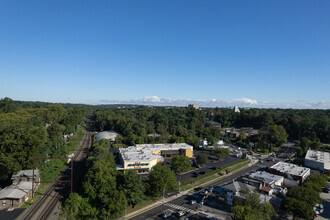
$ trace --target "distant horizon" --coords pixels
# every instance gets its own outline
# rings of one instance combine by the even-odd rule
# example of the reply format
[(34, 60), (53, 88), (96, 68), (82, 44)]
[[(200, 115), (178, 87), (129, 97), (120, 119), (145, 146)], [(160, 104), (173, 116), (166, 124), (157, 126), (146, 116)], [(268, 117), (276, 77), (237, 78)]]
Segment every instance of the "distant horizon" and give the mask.
[[(300, 106), (300, 108), (296, 106), (288, 104), (281, 104), (277, 105), (273, 103), (259, 103), (257, 102), (249, 103), (245, 100), (241, 102), (236, 101), (232, 102), (217, 101), (211, 100), (207, 101), (199, 100), (181, 100), (160, 99), (160, 101), (153, 101), (148, 99), (148, 97), (143, 99), (135, 99), (119, 101), (102, 100), (98, 103), (93, 103), (71, 102), (63, 102), (40, 100), (22, 100), (14, 99), (10, 97), (0, 97), (0, 99), (9, 98), (15, 101), (30, 102), (38, 102), (56, 104), (65, 104), (88, 105), (94, 106), (119, 105), (145, 106), (168, 107), (187, 107), (191, 104), (195, 104), (202, 108), (233, 108), (236, 106), (241, 109), (252, 108), (259, 109), (291, 109), (302, 110), (306, 109), (325, 110), (329, 110), (330, 108), (326, 107), (316, 107), (326, 103), (321, 101), (322, 104), (318, 103), (311, 103), (307, 106)], [(168, 102), (163, 101), (168, 100)]]

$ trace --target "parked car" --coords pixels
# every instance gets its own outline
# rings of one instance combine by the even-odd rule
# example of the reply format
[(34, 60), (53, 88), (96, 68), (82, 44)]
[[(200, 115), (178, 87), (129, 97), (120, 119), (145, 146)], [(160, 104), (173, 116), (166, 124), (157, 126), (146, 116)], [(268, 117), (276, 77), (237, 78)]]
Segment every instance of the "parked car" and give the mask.
[(165, 212), (163, 215), (164, 218), (167, 218), (173, 214), (170, 212)]
[(186, 213), (186, 212), (181, 210), (181, 211), (178, 212), (178, 216), (180, 217), (185, 215)]
[(198, 187), (194, 188), (194, 191), (198, 191), (202, 190), (202, 187)]
[(204, 205), (207, 201), (208, 200), (202, 199), (200, 202), (201, 205)]
[(211, 167), (212, 170), (216, 170), (218, 168), (214, 166)]
[(330, 189), (328, 188), (324, 188), (321, 190), (325, 193), (329, 193), (330, 191)]
[(201, 171), (200, 174), (203, 175), (207, 173), (205, 171)]
[(191, 200), (190, 203), (191, 205), (196, 204), (196, 200)]
[(206, 190), (201, 192), (200, 191), (200, 195), (204, 196), (208, 194), (208, 191)]

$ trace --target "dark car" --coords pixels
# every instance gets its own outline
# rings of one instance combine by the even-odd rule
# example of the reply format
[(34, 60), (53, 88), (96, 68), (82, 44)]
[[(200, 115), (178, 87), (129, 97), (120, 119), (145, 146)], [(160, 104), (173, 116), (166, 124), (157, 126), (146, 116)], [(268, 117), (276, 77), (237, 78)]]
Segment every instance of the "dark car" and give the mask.
[(330, 189), (328, 188), (324, 188), (321, 190), (325, 193), (329, 193), (330, 191)]
[(218, 168), (214, 166), (211, 167), (212, 170), (216, 170)]
[(202, 190), (202, 187), (198, 187), (194, 188), (195, 191), (199, 191)]
[(200, 174), (202, 175), (206, 173), (205, 171), (201, 171)]

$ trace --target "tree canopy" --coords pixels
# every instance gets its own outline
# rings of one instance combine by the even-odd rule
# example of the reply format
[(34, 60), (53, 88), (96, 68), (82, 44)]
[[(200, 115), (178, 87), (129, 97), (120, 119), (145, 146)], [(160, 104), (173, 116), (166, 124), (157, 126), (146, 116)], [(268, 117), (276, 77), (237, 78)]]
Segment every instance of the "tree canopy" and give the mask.
[(189, 170), (191, 168), (191, 164), (188, 157), (187, 157), (183, 155), (176, 155), (172, 157), (171, 161), (171, 165), (172, 169), (178, 172), (181, 172)]
[(148, 191), (147, 191), (149, 195), (154, 196), (154, 197), (163, 195), (164, 192), (169, 191), (169, 192), (174, 191), (178, 188), (175, 175), (173, 171), (171, 171), (168, 167), (161, 165), (156, 165), (150, 173), (148, 180), (148, 188), (147, 186)]

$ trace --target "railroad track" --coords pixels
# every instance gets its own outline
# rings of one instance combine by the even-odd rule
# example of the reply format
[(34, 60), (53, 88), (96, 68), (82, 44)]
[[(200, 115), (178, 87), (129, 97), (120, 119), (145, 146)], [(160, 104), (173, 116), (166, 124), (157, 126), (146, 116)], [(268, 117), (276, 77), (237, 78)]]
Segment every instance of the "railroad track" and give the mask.
[[(65, 198), (70, 190), (70, 184), (67, 184), (59, 182), (59, 183), (55, 181), (51, 186), (45, 193), (24, 215), (21, 219), (24, 220), (44, 220), (48, 219), (51, 214), (60, 201)], [(77, 177), (80, 171), (81, 163), (76, 162), (81, 161), (86, 157), (91, 141), (91, 132), (89, 131), (90, 123), (89, 124), (83, 138), (78, 148), (75, 152), (73, 159), (72, 157), (73, 163), (74, 177)], [(71, 171), (71, 163), (69, 163), (64, 171), (60, 175), (56, 180), (65, 180), (70, 179)]]

